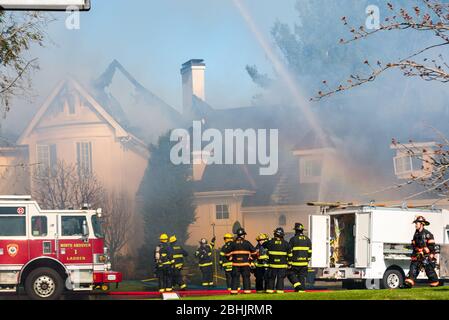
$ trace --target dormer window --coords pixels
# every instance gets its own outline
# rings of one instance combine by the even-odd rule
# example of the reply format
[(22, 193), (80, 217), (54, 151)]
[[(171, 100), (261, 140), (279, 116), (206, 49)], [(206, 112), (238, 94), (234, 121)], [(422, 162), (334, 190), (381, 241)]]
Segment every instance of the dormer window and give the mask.
[(402, 155), (394, 158), (394, 166), (395, 174), (398, 176), (408, 174), (412, 174), (413, 170), (413, 168), (412, 157), (407, 155)]
[(395, 175), (400, 179), (410, 179), (414, 177), (418, 177), (423, 176), (432, 172), (432, 160), (433, 148), (435, 145), (434, 141), (429, 143), (420, 143), (406, 144), (402, 145), (398, 144), (391, 145), (391, 149), (396, 149), (396, 155), (393, 159), (394, 171)]
[(322, 163), (321, 159), (305, 159), (304, 162), (304, 176), (307, 177), (320, 177), (321, 175), (321, 171)]
[(319, 183), (322, 174), (322, 170), (323, 160), (321, 156), (305, 156), (300, 159), (300, 183)]

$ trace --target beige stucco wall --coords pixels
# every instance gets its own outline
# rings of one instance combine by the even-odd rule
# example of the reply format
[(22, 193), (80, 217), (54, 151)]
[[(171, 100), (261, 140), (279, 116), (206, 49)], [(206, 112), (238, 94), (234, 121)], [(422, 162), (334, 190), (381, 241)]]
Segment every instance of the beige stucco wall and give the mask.
[[(294, 233), (293, 228), (295, 223), (298, 222), (303, 223), (307, 232), (309, 225), (308, 218), (310, 214), (316, 213), (316, 208), (311, 207), (304, 205), (299, 205), (297, 206), (274, 206), (252, 207), (245, 207), (241, 209), (244, 220), (244, 225), (245, 229), (248, 234), (247, 239), (254, 243), (255, 243), (255, 239), (259, 233), (266, 233), (272, 236), (274, 230), (278, 227), (282, 227), (287, 235), (289, 233)], [(286, 219), (285, 225), (280, 225), (279, 222), (280, 215), (284, 215)]]
[[(75, 90), (74, 103), (75, 112), (70, 114), (67, 102), (62, 98), (57, 98), (53, 101), (47, 101), (50, 105), (38, 122), (33, 125), (20, 140), (21, 145), (28, 147), (29, 159), (30, 164), (37, 163), (37, 145), (56, 145), (56, 159), (71, 164), (77, 164), (77, 142), (90, 142), (92, 146), (92, 170), (106, 190), (118, 194), (125, 192), (131, 197), (132, 213), (137, 211), (134, 205), (136, 195), (148, 163), (149, 154), (145, 144), (136, 138), (131, 136), (126, 137), (127, 133), (120, 127), (102, 110), (94, 108), (92, 98), (86, 99), (81, 97), (86, 94)], [(127, 246), (121, 253), (134, 253), (135, 249), (139, 247), (143, 239), (142, 221), (138, 215), (134, 214), (132, 236)], [(38, 120), (32, 120), (32, 124)]]
[(31, 164), (37, 162), (37, 145), (42, 144), (48, 145), (52, 144), (56, 145), (57, 160), (72, 164), (77, 162), (76, 146), (77, 142), (92, 142), (92, 162), (93, 170), (106, 189), (118, 191), (125, 190), (134, 196), (137, 191), (147, 165), (148, 156), (135, 151), (132, 147), (128, 147), (116, 137), (114, 128), (97, 114), (92, 108), (80, 103), (75, 107), (75, 114), (69, 114), (66, 106), (63, 112), (51, 112), (51, 108), (43, 117), (40, 122), (25, 140), (29, 150), (29, 160)]
[[(213, 224), (215, 224), (215, 234), (217, 238), (217, 246), (221, 246), (223, 243), (223, 235), (226, 233), (232, 233), (232, 228), (235, 222), (238, 221), (242, 224), (243, 218), (241, 212), (241, 206), (243, 199), (243, 194), (247, 194), (249, 192), (239, 192), (228, 191), (224, 192), (195, 193), (195, 201), (196, 209), (195, 211), (196, 219), (195, 223), (191, 224), (189, 228), (189, 238), (186, 244), (196, 246), (201, 238), (211, 239), (213, 235)], [(216, 209), (215, 205), (224, 204), (229, 206), (229, 219), (223, 220), (216, 220)]]
[[(255, 238), (260, 233), (266, 233), (271, 236), (275, 228), (279, 227), (283, 227), (286, 233), (293, 233), (293, 227), (296, 222), (302, 222), (307, 230), (308, 228), (308, 216), (317, 212), (318, 208), (305, 205), (289, 206), (272, 206), (250, 207), (242, 207), (243, 195), (232, 196), (232, 192), (225, 192), (221, 193), (209, 193), (196, 194), (196, 222), (189, 227), (190, 237), (187, 244), (192, 245), (197, 245), (199, 240), (203, 237), (209, 240), (213, 235), (212, 224), (215, 224), (215, 233), (217, 237), (217, 246), (223, 245), (223, 235), (226, 233), (232, 233), (232, 228), (235, 221), (239, 221), (246, 231), (248, 240), (255, 244)], [(227, 220), (215, 220), (215, 206), (218, 204), (229, 204), (230, 218)], [(286, 220), (286, 225), (279, 225), (279, 217), (285, 214)], [(208, 194), (208, 196), (203, 195)]]
[(10, 147), (5, 147), (0, 149), (0, 194), (5, 195), (23, 195), (29, 193), (30, 185), (29, 176), (28, 157), (26, 148)]

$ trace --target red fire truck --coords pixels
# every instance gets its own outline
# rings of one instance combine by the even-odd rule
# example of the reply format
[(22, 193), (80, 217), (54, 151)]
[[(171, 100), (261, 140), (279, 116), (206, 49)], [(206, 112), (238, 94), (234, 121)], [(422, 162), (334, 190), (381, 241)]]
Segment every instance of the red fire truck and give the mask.
[(74, 291), (92, 291), (98, 287), (106, 289), (112, 283), (118, 284), (122, 279), (121, 273), (110, 270), (110, 264), (100, 225), (101, 209), (93, 210), (41, 210), (37, 202), (32, 200), (30, 196), (0, 196), (0, 292), (16, 292), (21, 284), (30, 298), (40, 300), (58, 299), (65, 290)]

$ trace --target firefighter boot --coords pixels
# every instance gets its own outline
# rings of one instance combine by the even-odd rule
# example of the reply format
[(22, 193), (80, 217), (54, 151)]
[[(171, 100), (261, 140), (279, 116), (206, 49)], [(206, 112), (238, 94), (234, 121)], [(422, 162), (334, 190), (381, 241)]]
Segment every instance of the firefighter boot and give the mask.
[(400, 286), (401, 289), (409, 289), (413, 288), (413, 287), (415, 284), (414, 280), (409, 278), (406, 278), (403, 284), (403, 285)]

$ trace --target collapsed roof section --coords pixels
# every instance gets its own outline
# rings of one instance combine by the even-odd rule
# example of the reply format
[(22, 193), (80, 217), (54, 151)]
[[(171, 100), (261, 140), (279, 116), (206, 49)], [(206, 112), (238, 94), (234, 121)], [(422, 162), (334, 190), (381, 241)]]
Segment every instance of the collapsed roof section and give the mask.
[[(114, 118), (125, 128), (141, 138), (148, 143), (156, 141), (157, 137), (171, 129), (182, 125), (183, 119), (180, 113), (162, 99), (146, 88), (120, 64), (117, 60), (113, 60), (106, 70), (99, 78), (92, 82), (92, 86), (96, 97)], [(132, 95), (133, 103), (125, 105), (119, 102), (119, 98), (110, 90), (116, 76), (118, 71), (133, 88), (134, 92), (126, 92), (125, 94)], [(123, 94), (123, 92), (119, 92), (118, 95)]]

